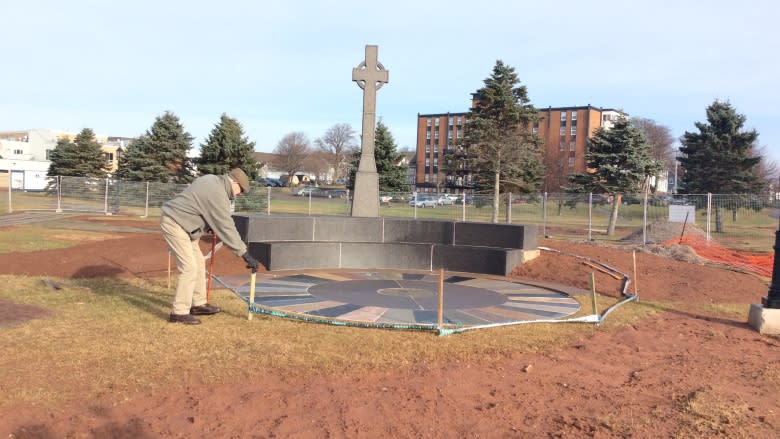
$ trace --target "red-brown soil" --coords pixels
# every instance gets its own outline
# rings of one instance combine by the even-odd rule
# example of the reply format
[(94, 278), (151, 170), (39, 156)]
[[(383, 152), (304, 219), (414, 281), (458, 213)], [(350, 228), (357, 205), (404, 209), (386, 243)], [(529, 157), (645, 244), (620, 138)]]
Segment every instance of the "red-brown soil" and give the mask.
[[(270, 372), (247, 381), (203, 387), (195, 383), (183, 390), (137, 395), (128, 402), (116, 405), (92, 401), (41, 411), (25, 407), (0, 407), (0, 437), (92, 437), (99, 438), (210, 437), (230, 438), (261, 437), (335, 438), (346, 437), (693, 437), (712, 436), (757, 438), (779, 437), (780, 425), (780, 338), (757, 334), (742, 318), (732, 319), (708, 313), (705, 306), (675, 306), (630, 325), (593, 333), (553, 352), (484, 359), (471, 363), (445, 361), (411, 369), (378, 371), (368, 374), (291, 378)], [(102, 276), (166, 277), (167, 253), (159, 233), (118, 233), (111, 246), (89, 241), (69, 249), (0, 256), (0, 273), (72, 278)], [(646, 252), (637, 252), (637, 287), (641, 301), (704, 304), (728, 303), (748, 306), (767, 294), (768, 280), (755, 275), (715, 266), (696, 264)], [(594, 270), (572, 256), (543, 252), (539, 258), (517, 269), (512, 275), (524, 279), (554, 282), (589, 289), (588, 273)], [(544, 241), (542, 245), (595, 259), (634, 276), (630, 250), (583, 243)], [(241, 260), (222, 249), (215, 268), (217, 273), (244, 272)], [(620, 283), (600, 276), (598, 292), (615, 296)], [(22, 315), (39, 311), (1, 302), (0, 308), (17, 310)], [(17, 315), (0, 314), (0, 325)], [(52, 381), (62, 379), (53, 372)]]

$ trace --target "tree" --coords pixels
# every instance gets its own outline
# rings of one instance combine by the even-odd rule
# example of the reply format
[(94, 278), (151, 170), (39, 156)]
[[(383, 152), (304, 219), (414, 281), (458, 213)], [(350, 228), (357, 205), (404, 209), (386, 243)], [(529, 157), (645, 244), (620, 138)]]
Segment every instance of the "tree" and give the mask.
[(149, 130), (130, 143), (125, 153), (120, 156), (117, 174), (118, 178), (140, 181), (157, 181), (161, 182), (186, 183), (191, 182), (194, 176), (193, 164), (188, 154), (192, 146), (193, 136), (186, 132), (178, 117), (167, 110), (163, 115), (157, 117)]
[(47, 176), (63, 176), (94, 177), (103, 178), (107, 176), (109, 165), (101, 147), (96, 140), (94, 132), (88, 128), (84, 128), (72, 141), (65, 139), (59, 139), (55, 148), (51, 153), (50, 157), (51, 163), (47, 172)]
[(259, 175), (259, 164), (254, 157), (255, 147), (255, 142), (250, 142), (243, 132), (243, 128), (239, 122), (223, 113), (220, 118), (220, 122), (215, 125), (204, 144), (201, 144), (200, 155), (196, 161), (200, 174), (224, 174), (233, 168), (242, 168), (252, 182)]
[[(380, 119), (376, 125), (375, 138), (375, 143), (374, 154), (378, 176), (380, 192), (398, 192), (408, 190), (408, 184), (406, 180), (407, 167), (399, 164), (402, 160), (403, 156), (396, 151), (397, 146), (393, 136), (388, 127)], [(361, 152), (359, 148), (352, 152), (352, 159), (347, 184), (347, 188), (354, 190), (355, 177), (359, 167)]]
[[(300, 171), (304, 161), (311, 151), (310, 142), (304, 133), (300, 132), (291, 132), (283, 137), (274, 149), (274, 154), (276, 154), (276, 166), (286, 172), (289, 178), (293, 176), (296, 171)], [(292, 182), (292, 177), (288, 181)]]
[(465, 152), (455, 159), (469, 161), (469, 167), (475, 171), (477, 187), (493, 186), (493, 212), (492, 221), (497, 223), (499, 210), (499, 196), (502, 189), (526, 192), (538, 190), (543, 174), (540, 150), (541, 139), (530, 131), (531, 124), (539, 118), (538, 112), (530, 103), (526, 87), (521, 85), (515, 70), (499, 60), (494, 67), (491, 76), (484, 80), (484, 87), (480, 88), (474, 95), (473, 105), (467, 116), (464, 141)]
[(671, 128), (661, 125), (651, 119), (638, 117), (631, 118), (632, 125), (641, 131), (644, 136), (650, 150), (650, 155), (658, 162), (667, 169), (673, 169), (675, 164), (675, 152), (673, 146), (675, 140), (671, 133)]
[(332, 164), (335, 174), (335, 178), (342, 178), (346, 175), (347, 159), (350, 152), (356, 148), (355, 140), (357, 135), (351, 125), (344, 123), (339, 123), (330, 127), (322, 137), (315, 140), (315, 145), (323, 152), (331, 155), (332, 159)]
[(632, 125), (626, 117), (620, 117), (611, 129), (600, 127), (595, 131), (592, 138), (588, 140), (588, 150), (585, 155), (587, 172), (568, 176), (571, 184), (570, 191), (581, 192), (603, 193), (612, 195), (612, 209), (607, 231), (609, 237), (614, 234), (620, 204), (624, 193), (635, 193), (646, 187), (650, 176), (657, 175), (661, 168), (660, 164), (651, 156), (650, 149), (640, 130)]
[[(730, 103), (717, 100), (706, 109), (707, 123), (695, 122), (698, 132), (685, 132), (680, 140), (682, 145), (678, 159), (685, 171), (682, 180), (682, 192), (690, 194), (713, 193), (718, 194), (743, 194), (760, 192), (765, 184), (754, 171), (761, 161), (761, 157), (752, 154), (759, 133), (755, 130), (743, 131), (746, 116), (737, 113)], [(715, 205), (716, 232), (723, 231), (720, 205)]]

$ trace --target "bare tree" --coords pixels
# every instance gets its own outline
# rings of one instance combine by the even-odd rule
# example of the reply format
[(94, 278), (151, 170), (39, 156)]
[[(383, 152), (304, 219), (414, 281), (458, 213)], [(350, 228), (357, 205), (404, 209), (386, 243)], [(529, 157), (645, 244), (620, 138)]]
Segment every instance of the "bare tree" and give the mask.
[(668, 127), (657, 123), (652, 119), (637, 117), (631, 119), (632, 125), (640, 130), (644, 135), (646, 142), (650, 149), (651, 157), (655, 159), (667, 169), (673, 169), (675, 162), (675, 152), (672, 146), (676, 139), (672, 136), (671, 131)]
[(761, 157), (761, 161), (753, 168), (753, 171), (761, 180), (775, 183), (780, 175), (780, 169), (777, 162), (770, 159), (767, 150), (767, 146), (763, 145), (764, 146), (755, 146), (752, 148), (751, 155), (755, 157)]
[[(296, 171), (300, 171), (306, 157), (311, 153), (311, 145), (306, 135), (301, 132), (291, 132), (283, 137), (279, 142), (273, 152), (277, 155), (275, 165), (286, 172), (289, 177), (292, 177)], [(289, 182), (293, 178), (288, 178)]]
[(356, 134), (351, 125), (344, 123), (338, 123), (329, 128), (323, 136), (315, 140), (315, 144), (319, 150), (330, 155), (336, 178), (343, 178), (346, 174), (349, 154), (348, 153), (356, 147)]

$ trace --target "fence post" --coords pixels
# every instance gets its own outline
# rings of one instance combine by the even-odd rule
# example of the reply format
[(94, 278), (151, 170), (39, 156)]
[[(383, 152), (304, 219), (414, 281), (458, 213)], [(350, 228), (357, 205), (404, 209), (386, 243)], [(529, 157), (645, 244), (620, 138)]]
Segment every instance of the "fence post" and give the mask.
[(711, 193), (707, 193), (707, 204), (706, 213), (707, 217), (706, 234), (706, 240), (709, 244), (711, 237), (711, 209), (712, 195)]
[(13, 212), (12, 205), (12, 171), (10, 167), (8, 170), (8, 212), (11, 213)]
[(511, 213), (512, 205), (512, 194), (510, 191), (507, 195), (506, 217), (506, 223), (511, 225), (512, 221), (512, 211)]
[(462, 197), (462, 216), (461, 214), (462, 218), (461, 217), (462, 222), (465, 222), (466, 220), (466, 192), (467, 191), (463, 190)]
[(61, 203), (62, 195), (61, 186), (62, 176), (58, 176), (57, 175), (56, 180), (57, 181), (56, 186), (57, 204), (56, 213), (62, 213), (62, 208)]
[(311, 200), (312, 194), (311, 189), (308, 193), (308, 216), (311, 216)]
[(108, 201), (109, 183), (109, 179), (105, 177), (105, 182), (104, 203), (104, 215), (110, 215), (108, 211)]
[(588, 210), (588, 234), (587, 232), (588, 237), (587, 240), (590, 241), (592, 240), (592, 205), (593, 193), (591, 192), (589, 193)]
[(643, 227), (642, 233), (643, 241), (642, 240), (643, 245), (646, 245), (647, 241), (646, 233), (647, 229), (647, 220), (648, 202), (648, 198), (649, 184), (645, 184), (645, 188), (643, 200), (643, 223), (642, 227)]
[(267, 215), (270, 215), (271, 213), (271, 186), (267, 186)]
[(413, 218), (416, 219), (417, 219), (417, 191), (415, 191), (414, 193), (414, 197), (413, 214)]
[(544, 191), (543, 195), (542, 208), (542, 235), (545, 239), (549, 237), (546, 232), (547, 212), (548, 193)]
[(143, 218), (147, 218), (148, 217), (149, 205), (149, 183), (147, 180), (146, 185), (145, 204), (145, 212), (143, 216)]

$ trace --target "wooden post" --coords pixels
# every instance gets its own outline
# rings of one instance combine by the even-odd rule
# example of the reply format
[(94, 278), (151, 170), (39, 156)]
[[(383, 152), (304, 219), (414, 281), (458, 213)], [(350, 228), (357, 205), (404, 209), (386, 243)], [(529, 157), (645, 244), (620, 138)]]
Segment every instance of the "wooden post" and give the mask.
[(597, 307), (596, 291), (595, 280), (595, 276), (594, 272), (591, 272), (590, 275), (591, 284), (592, 296), (592, 304), (593, 314), (596, 315), (598, 314)]
[(443, 324), (443, 304), (444, 282), (444, 270), (442, 267), (439, 274), (438, 297), (437, 324), (440, 328)]
[(633, 265), (634, 285), (634, 294), (637, 295), (638, 293), (638, 283), (637, 274), (636, 255), (636, 251), (632, 251)]
[(208, 272), (207, 287), (207, 302), (210, 302), (212, 287), (212, 281), (214, 262), (215, 259), (216, 243), (217, 238), (215, 233), (212, 232), (212, 240), (211, 251), (210, 255)]
[(168, 277), (167, 278), (167, 289), (169, 289), (170, 291), (171, 285), (171, 254), (169, 250), (168, 253), (168, 258), (167, 273)]
[(251, 321), (253, 317), (253, 313), (251, 308), (254, 303), (256, 288), (256, 272), (252, 271), (250, 278), (250, 295), (249, 299), (248, 318)]

